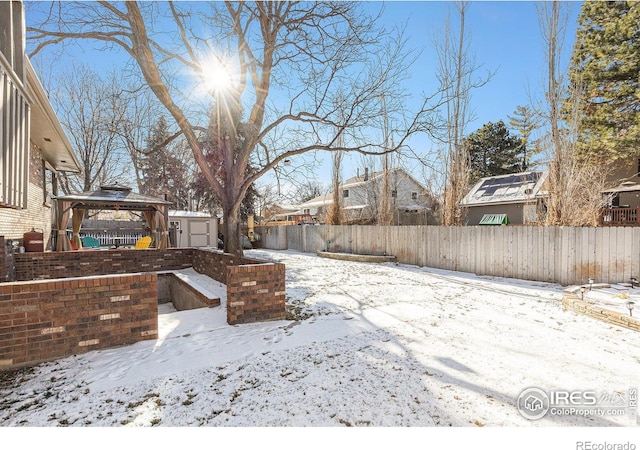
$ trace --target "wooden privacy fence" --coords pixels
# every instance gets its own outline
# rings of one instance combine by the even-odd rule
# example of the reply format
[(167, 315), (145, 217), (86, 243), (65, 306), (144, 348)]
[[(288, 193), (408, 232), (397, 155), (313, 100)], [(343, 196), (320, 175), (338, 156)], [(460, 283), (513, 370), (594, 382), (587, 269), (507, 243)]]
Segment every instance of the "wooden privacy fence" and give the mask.
[(631, 277), (640, 277), (640, 227), (611, 227), (593, 228), (518, 226), (481, 226), (459, 227), (429, 226), (402, 226), (398, 227), (364, 226), (301, 225), (282, 227), (259, 227), (262, 248), (282, 250), (289, 249), (304, 252), (332, 251), (370, 255), (395, 255), (400, 263), (493, 276), (558, 283), (564, 285), (587, 283), (590, 277), (596, 282), (628, 282)]

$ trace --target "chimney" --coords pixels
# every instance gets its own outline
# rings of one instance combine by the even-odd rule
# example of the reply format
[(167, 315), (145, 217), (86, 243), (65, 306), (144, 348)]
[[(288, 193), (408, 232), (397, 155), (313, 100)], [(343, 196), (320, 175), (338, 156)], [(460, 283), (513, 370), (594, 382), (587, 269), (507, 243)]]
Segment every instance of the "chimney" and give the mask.
[(364, 177), (364, 181), (368, 181), (369, 176), (368, 175), (368, 168), (369, 167), (365, 168)]

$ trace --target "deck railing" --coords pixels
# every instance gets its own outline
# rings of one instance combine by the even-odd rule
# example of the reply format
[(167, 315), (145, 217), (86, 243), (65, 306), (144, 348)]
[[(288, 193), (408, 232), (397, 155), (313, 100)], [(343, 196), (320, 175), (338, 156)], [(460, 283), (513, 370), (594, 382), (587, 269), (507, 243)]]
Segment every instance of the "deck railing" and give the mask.
[(605, 226), (640, 226), (640, 207), (629, 208), (621, 207), (617, 207), (613, 208), (607, 208), (602, 210), (600, 217), (600, 225)]
[(96, 238), (102, 247), (109, 247), (132, 246), (143, 236), (142, 232), (108, 233), (103, 233), (92, 231), (85, 231), (87, 232), (80, 231), (79, 235), (82, 237), (89, 236)]

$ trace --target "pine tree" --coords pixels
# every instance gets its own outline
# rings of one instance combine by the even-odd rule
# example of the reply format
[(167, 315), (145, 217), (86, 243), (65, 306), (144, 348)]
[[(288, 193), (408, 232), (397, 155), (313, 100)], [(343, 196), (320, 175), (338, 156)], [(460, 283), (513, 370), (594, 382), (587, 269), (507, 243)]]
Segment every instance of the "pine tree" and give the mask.
[[(251, 133), (251, 127), (246, 123), (242, 122), (242, 110), (236, 110), (234, 114), (221, 114), (217, 107), (212, 107), (209, 114), (209, 121), (207, 129), (199, 138), (204, 156), (216, 179), (230, 183), (229, 176), (226, 169), (224, 146), (231, 141), (239, 145), (244, 141), (246, 133)], [(191, 187), (194, 198), (199, 208), (206, 209), (213, 213), (222, 209), (223, 205), (221, 200), (215, 193), (201, 171), (196, 170)], [(246, 220), (248, 216), (254, 214), (254, 205), (259, 195), (253, 183), (248, 188), (239, 209), (239, 216), (240, 220)], [(252, 165), (248, 164), (246, 169), (248, 175), (256, 170)], [(234, 152), (234, 159), (238, 156), (240, 148), (236, 148)], [(229, 139), (232, 132), (235, 135), (233, 139)]]
[(523, 172), (529, 170), (531, 158), (539, 151), (536, 147), (531, 148), (531, 134), (539, 127), (540, 119), (539, 112), (532, 109), (527, 105), (523, 106), (517, 106), (512, 116), (507, 116), (509, 120), (509, 125), (520, 134), (520, 147), (519, 151), (522, 155), (520, 170)]
[(490, 122), (467, 137), (465, 142), (470, 156), (470, 179), (472, 183), (483, 177), (494, 176), (517, 172), (520, 170), (522, 158), (520, 153), (521, 147), (521, 140), (517, 137), (511, 135), (502, 120), (496, 123)]
[(578, 106), (582, 117), (580, 140), (581, 150), (599, 158), (601, 162), (611, 162), (621, 159), (637, 157), (640, 140), (640, 3), (633, 1), (599, 2), (587, 1), (582, 6), (576, 40), (573, 52), (570, 79), (579, 96)]
[(164, 144), (171, 135), (165, 116), (161, 116), (151, 130), (147, 143), (147, 148), (142, 166), (143, 180), (141, 193), (151, 196), (161, 198), (167, 197), (177, 209), (186, 209), (188, 201), (188, 171), (186, 165), (179, 157), (179, 151)]

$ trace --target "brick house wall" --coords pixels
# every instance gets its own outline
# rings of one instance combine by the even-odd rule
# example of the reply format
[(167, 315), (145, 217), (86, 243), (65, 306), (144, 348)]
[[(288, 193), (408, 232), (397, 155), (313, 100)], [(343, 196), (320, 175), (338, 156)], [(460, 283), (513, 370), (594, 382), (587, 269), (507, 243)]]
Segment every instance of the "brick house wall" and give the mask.
[(0, 236), (0, 282), (4, 282), (9, 281), (8, 276), (7, 253), (8, 253), (7, 249), (5, 245), (5, 241), (4, 236)]
[(138, 341), (157, 338), (157, 276), (153, 273), (145, 274), (109, 275), (94, 277), (7, 283), (0, 284), (0, 369), (13, 368), (94, 350), (132, 344)]
[(29, 170), (29, 181), (27, 189), (27, 209), (0, 208), (0, 235), (8, 239), (16, 239), (21, 240), (24, 234), (34, 228), (38, 231), (43, 231), (45, 243), (45, 248), (50, 248), (50, 241), (52, 218), (52, 212), (50, 203), (45, 199), (44, 188), (45, 181), (42, 160), (42, 155), (40, 150), (35, 144), (31, 143)]

